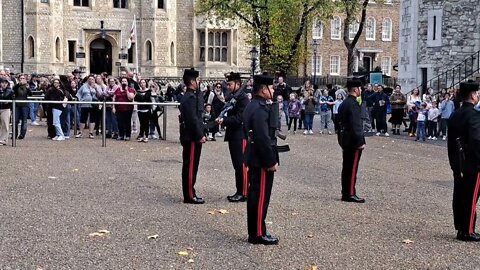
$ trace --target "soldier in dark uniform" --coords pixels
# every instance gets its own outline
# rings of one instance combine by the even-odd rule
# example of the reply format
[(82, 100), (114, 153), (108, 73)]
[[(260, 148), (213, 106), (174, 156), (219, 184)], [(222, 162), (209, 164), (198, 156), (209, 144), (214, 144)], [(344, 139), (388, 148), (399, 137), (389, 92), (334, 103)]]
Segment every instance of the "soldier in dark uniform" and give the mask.
[(278, 239), (267, 234), (265, 223), (272, 187), (274, 177), (274, 173), (278, 167), (279, 158), (276, 143), (276, 133), (278, 118), (278, 106), (275, 111), (274, 107), (279, 105), (272, 102), (274, 93), (273, 86), (273, 77), (259, 75), (254, 77), (254, 98), (247, 106), (244, 112), (244, 128), (248, 135), (248, 142), (245, 156), (250, 183), (247, 202), (248, 242), (255, 244), (273, 245), (278, 244)]
[(359, 198), (356, 194), (355, 183), (356, 185), (358, 167), (361, 155), (365, 147), (365, 140), (363, 130), (363, 124), (361, 110), (361, 106), (356, 99), (361, 96), (361, 80), (348, 80), (347, 85), (349, 95), (341, 105), (338, 110), (339, 126), (338, 141), (343, 151), (342, 185), (342, 201), (360, 203), (366, 202), (363, 198)]
[(476, 211), (476, 204), (478, 199), (480, 186), (480, 175), (479, 171), (480, 159), (480, 113), (473, 107), (479, 100), (478, 95), (479, 85), (476, 83), (468, 82), (460, 84), (459, 97), (462, 101), (462, 106), (453, 113), (448, 122), (448, 153), (450, 166), (453, 172), (454, 180), (453, 202), (454, 226), (457, 231), (457, 239), (464, 241), (480, 241), (480, 234), (475, 233)]
[(236, 187), (236, 193), (226, 198), (231, 202), (242, 202), (247, 200), (248, 176), (246, 167), (244, 163), (244, 153), (247, 143), (243, 129), (243, 113), (245, 108), (248, 104), (249, 100), (241, 86), (241, 78), (239, 73), (232, 73), (227, 74), (227, 87), (231, 95), (227, 98), (225, 106), (219, 117), (216, 121), (219, 125), (223, 124), (226, 128), (225, 141), (227, 141), (233, 166), (235, 171)]
[(202, 114), (204, 109), (203, 104), (203, 97), (199, 87), (198, 79), (199, 73), (192, 68), (184, 71), (183, 80), (187, 88), (185, 93), (180, 102), (179, 108), (180, 112), (179, 120), (180, 122), (180, 141), (183, 147), (182, 183), (183, 191), (184, 203), (197, 204), (203, 204), (204, 200), (196, 195), (194, 187), (196, 179), (202, 147), (202, 144), (206, 142), (206, 138), (204, 134), (204, 130)]

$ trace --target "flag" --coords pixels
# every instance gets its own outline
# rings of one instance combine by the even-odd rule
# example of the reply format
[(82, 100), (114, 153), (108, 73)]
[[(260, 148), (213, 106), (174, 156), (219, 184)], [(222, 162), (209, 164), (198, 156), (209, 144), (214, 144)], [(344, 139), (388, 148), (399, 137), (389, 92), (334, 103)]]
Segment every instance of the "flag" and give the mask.
[(135, 16), (134, 14), (134, 19), (132, 23), (132, 26), (130, 30), (130, 34), (129, 38), (127, 42), (127, 48), (130, 49), (133, 43), (134, 45), (136, 38), (136, 21)]

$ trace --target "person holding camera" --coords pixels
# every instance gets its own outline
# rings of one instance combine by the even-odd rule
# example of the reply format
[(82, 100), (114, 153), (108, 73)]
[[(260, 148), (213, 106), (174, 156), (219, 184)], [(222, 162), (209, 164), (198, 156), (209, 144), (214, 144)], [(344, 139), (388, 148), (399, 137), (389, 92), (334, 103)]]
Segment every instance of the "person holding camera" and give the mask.
[(219, 118), (215, 119), (218, 125), (224, 125), (226, 129), (224, 141), (227, 141), (232, 162), (235, 171), (236, 189), (235, 195), (227, 196), (228, 201), (233, 202), (244, 202), (247, 198), (248, 178), (243, 156), (246, 145), (246, 138), (244, 138), (243, 127), (243, 113), (245, 108), (248, 104), (250, 102), (243, 89), (241, 89), (241, 78), (239, 73), (230, 72), (226, 77), (227, 87), (230, 95), (227, 99), (224, 109), (220, 114)]
[[(117, 140), (122, 140), (129, 141), (131, 136), (132, 130), (131, 123), (134, 105), (118, 104), (114, 105), (113, 112), (116, 116), (118, 125), (119, 133)], [(135, 89), (129, 86), (128, 79), (124, 77), (125, 78), (121, 78), (121, 87), (116, 90), (113, 97), (113, 102), (132, 102), (136, 94)]]

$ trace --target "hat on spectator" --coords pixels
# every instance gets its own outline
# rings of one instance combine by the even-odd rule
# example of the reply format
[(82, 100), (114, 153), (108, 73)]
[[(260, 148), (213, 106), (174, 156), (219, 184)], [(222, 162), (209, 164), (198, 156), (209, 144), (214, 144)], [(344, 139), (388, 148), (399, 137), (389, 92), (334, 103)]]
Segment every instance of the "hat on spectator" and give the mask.
[(78, 74), (82, 73), (79, 71), (81, 70), (76, 69), (75, 68), (72, 72), (73, 75)]
[(241, 77), (239, 73), (231, 72), (226, 75), (226, 81), (240, 81), (241, 79)]

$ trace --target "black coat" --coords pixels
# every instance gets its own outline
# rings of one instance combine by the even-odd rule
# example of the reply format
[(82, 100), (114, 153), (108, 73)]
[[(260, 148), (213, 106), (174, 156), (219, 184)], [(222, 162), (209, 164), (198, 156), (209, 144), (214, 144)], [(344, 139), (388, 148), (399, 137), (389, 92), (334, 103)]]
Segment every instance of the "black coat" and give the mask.
[(246, 107), (250, 101), (247, 96), (242, 90), (238, 90), (240, 91), (231, 96), (227, 99), (227, 103), (234, 97), (236, 101), (234, 107), (226, 114), (228, 115), (223, 118), (223, 122), (226, 128), (225, 136), (224, 141), (238, 140), (242, 140), (244, 138), (243, 123), (243, 113)]
[[(151, 95), (152, 91), (149, 89), (145, 91), (137, 91), (137, 92), (134, 98), (134, 101), (139, 102), (143, 102), (148, 103), (152, 102), (151, 97), (152, 97)], [(153, 107), (150, 105), (138, 105), (138, 110), (149, 110)]]
[(278, 119), (271, 119), (272, 104), (267, 104), (266, 100), (260, 97), (256, 96), (252, 100), (246, 107), (243, 116), (245, 134), (248, 134), (249, 141), (247, 145), (245, 156), (246, 165), (249, 167), (258, 168), (270, 168), (279, 162), (279, 158), (276, 143), (276, 138), (275, 134)]
[(480, 163), (480, 112), (474, 109), (474, 105), (472, 103), (464, 102), (461, 107), (454, 112), (448, 120), (448, 154), (450, 166), (453, 171), (459, 173), (460, 169), (459, 148), (456, 139), (459, 138), (464, 148), (466, 162), (464, 167), (468, 170), (478, 170)]
[(363, 130), (363, 124), (362, 117), (361, 108), (360, 104), (356, 101), (356, 97), (349, 95), (342, 103), (339, 107), (338, 112), (338, 122), (340, 127), (340, 131), (338, 134), (338, 139), (340, 146), (344, 149), (357, 149), (365, 144), (365, 140)]
[(187, 89), (180, 102), (179, 111), (180, 109), (180, 139), (181, 143), (196, 142), (200, 141), (203, 136), (204, 138), (204, 126), (202, 117), (204, 108), (203, 107), (203, 94), (199, 91), (195, 91)]

